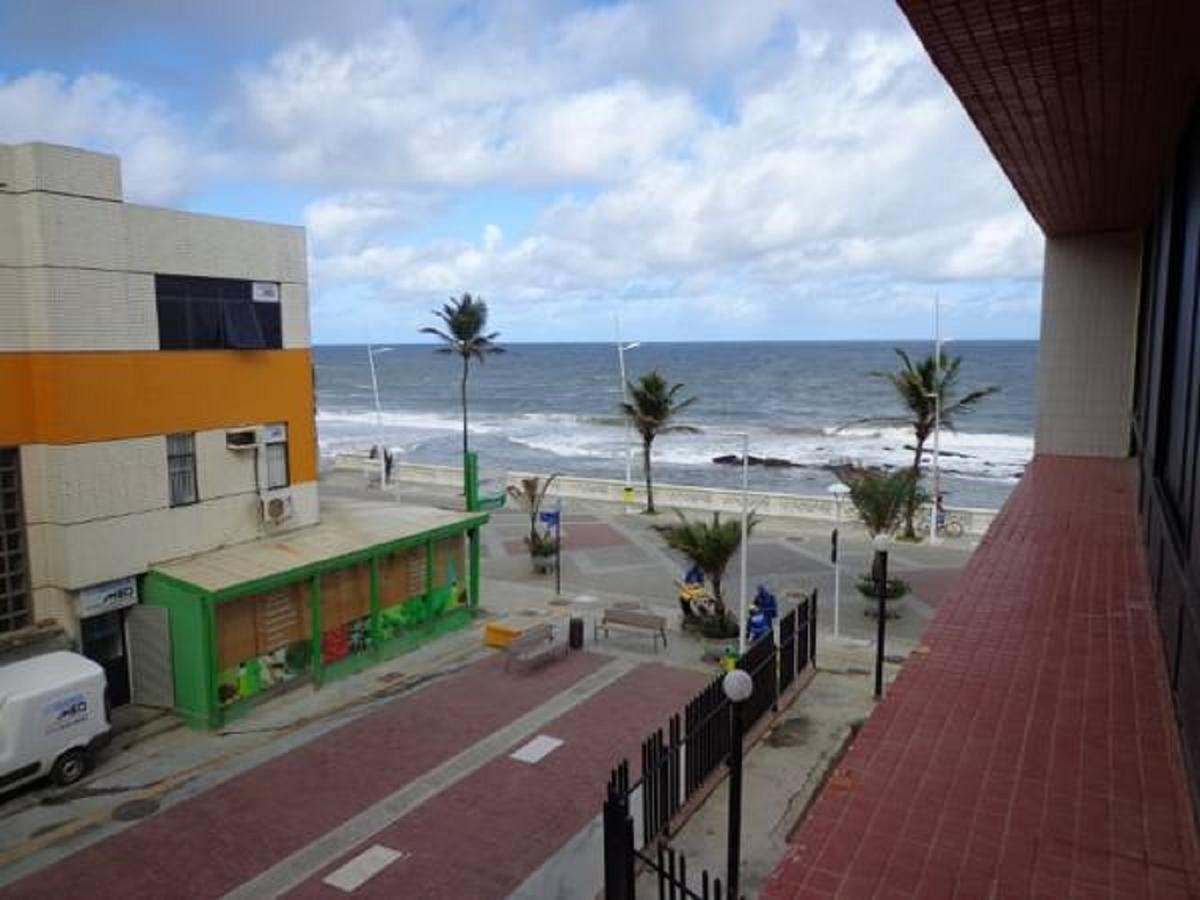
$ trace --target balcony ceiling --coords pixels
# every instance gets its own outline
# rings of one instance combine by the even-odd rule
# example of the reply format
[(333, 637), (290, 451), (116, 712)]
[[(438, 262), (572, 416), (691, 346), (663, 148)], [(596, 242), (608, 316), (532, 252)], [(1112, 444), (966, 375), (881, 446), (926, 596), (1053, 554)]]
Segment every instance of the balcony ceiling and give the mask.
[(933, 61), (951, 86), (1037, 223), (1051, 236), (1142, 227), (1149, 221), (1162, 181), (1170, 169), (1180, 131), (1200, 91), (1200, 0), (897, 0)]

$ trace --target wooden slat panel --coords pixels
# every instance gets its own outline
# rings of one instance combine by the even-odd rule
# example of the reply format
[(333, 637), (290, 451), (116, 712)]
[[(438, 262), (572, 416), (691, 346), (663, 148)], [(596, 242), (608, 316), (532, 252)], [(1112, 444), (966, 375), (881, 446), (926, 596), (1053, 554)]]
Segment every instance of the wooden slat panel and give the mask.
[(257, 655), (257, 645), (255, 607), (255, 598), (247, 597), (220, 604), (216, 610), (217, 651), (218, 669), (223, 670), (240, 663)]
[(257, 643), (257, 652), (262, 655), (306, 637), (303, 626), (303, 603), (299, 592), (291, 588), (285, 588), (260, 596), (255, 604)]
[(352, 567), (323, 575), (321, 584), (322, 628), (326, 631), (368, 615), (370, 611), (369, 572), (366, 565), (360, 564)]
[(384, 607), (401, 603), (408, 599), (423, 594), (425, 590), (425, 548), (422, 546), (386, 555), (379, 559), (380, 605)]

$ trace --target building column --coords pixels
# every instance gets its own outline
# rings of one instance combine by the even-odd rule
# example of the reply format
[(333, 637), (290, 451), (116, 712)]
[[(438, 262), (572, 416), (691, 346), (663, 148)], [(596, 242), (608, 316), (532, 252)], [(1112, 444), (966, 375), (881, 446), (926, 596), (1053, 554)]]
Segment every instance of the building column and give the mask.
[(1142, 238), (1139, 232), (1128, 231), (1046, 239), (1037, 387), (1035, 453), (1108, 457), (1129, 456), (1137, 336)]

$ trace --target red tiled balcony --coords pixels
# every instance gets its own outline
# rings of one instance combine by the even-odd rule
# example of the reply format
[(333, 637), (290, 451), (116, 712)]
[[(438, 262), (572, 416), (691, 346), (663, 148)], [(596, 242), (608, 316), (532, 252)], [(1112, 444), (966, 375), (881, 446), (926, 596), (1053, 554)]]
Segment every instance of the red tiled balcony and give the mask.
[(821, 793), (763, 893), (766, 898), (886, 897), (1200, 897), (1200, 853), (1137, 525), (1134, 467), (1126, 461), (1040, 456), (1030, 468), (927, 630), (924, 646), (909, 660)]

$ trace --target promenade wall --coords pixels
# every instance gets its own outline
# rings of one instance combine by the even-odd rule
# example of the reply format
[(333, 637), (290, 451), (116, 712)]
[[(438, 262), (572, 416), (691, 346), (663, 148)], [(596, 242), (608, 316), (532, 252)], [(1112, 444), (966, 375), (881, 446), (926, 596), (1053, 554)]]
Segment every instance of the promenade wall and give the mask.
[[(748, 493), (751, 508), (758, 516), (802, 519), (835, 522), (837, 513), (834, 499), (830, 497), (753, 491)], [(742, 495), (740, 490), (665, 483), (654, 483), (655, 504), (664, 509), (674, 507), (735, 513), (740, 513)], [(622, 503), (623, 481), (560, 475), (551, 487), (548, 496), (616, 503)], [(459, 467), (406, 463), (396, 463), (393, 469), (392, 480), (461, 489), (462, 475)], [(947, 514), (962, 521), (965, 535), (982, 536), (997, 514), (997, 510), (963, 507), (947, 507)], [(360, 454), (339, 454), (334, 460), (335, 469), (362, 471), (366, 477), (375, 474), (377, 462)], [(486, 469), (481, 473), (483, 494), (498, 493), (501, 486), (488, 479), (489, 473)], [(540, 473), (506, 472), (506, 484), (519, 486), (521, 480)], [(635, 486), (637, 504), (644, 503), (644, 485)], [(852, 514), (848, 501), (843, 501), (842, 518), (849, 518)]]

